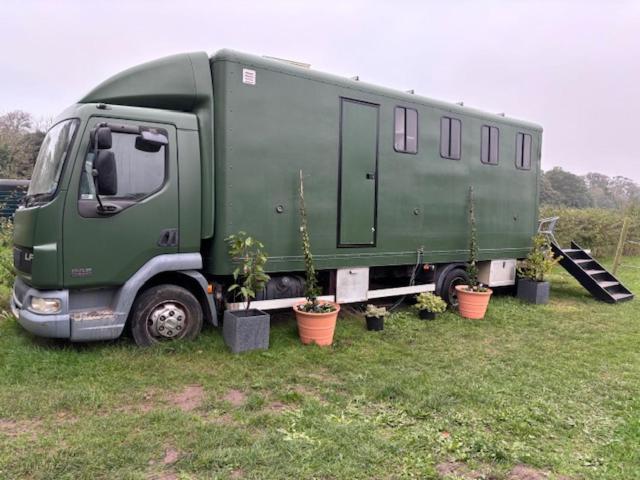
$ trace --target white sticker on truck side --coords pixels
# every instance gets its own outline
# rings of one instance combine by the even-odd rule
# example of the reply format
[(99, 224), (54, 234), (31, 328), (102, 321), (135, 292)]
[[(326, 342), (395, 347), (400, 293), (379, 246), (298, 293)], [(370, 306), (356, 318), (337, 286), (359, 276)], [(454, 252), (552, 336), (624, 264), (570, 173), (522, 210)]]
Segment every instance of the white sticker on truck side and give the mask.
[(242, 73), (242, 81), (244, 84), (251, 85), (255, 85), (256, 83), (256, 72), (255, 70), (243, 68)]

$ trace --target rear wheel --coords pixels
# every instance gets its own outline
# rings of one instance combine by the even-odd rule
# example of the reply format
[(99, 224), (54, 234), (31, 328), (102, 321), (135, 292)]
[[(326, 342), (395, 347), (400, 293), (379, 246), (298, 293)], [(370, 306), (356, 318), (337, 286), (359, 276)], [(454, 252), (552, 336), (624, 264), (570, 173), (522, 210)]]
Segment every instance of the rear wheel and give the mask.
[(447, 273), (443, 282), (440, 295), (451, 307), (457, 309), (458, 307), (458, 302), (457, 293), (455, 289), (456, 285), (464, 285), (469, 283), (469, 277), (466, 271), (461, 268), (455, 268)]
[(174, 285), (159, 285), (150, 288), (141, 294), (136, 300), (132, 309), (131, 326), (132, 334), (136, 343), (140, 346), (150, 346), (160, 342), (178, 340), (192, 340), (198, 335), (202, 327), (203, 315), (201, 307), (194, 295), (184, 288)]

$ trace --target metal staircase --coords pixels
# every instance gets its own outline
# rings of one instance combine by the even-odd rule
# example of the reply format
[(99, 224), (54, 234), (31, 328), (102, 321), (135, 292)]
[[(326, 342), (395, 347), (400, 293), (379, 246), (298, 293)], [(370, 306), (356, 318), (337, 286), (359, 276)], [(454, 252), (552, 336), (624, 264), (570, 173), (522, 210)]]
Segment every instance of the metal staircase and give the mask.
[(588, 253), (572, 240), (570, 249), (562, 249), (556, 239), (553, 233), (558, 217), (540, 219), (538, 232), (547, 235), (550, 239), (552, 250), (556, 256), (561, 256), (560, 265), (578, 281), (596, 299), (609, 303), (616, 303), (633, 299), (634, 295), (618, 280)]

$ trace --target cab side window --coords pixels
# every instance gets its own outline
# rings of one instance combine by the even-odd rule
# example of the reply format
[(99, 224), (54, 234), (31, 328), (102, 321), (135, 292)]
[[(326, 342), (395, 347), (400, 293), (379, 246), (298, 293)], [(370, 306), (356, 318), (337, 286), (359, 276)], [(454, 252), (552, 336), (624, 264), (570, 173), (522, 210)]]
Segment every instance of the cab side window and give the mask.
[[(157, 152), (150, 152), (136, 149), (136, 134), (112, 132), (112, 147), (108, 150), (114, 153), (117, 170), (117, 194), (112, 196), (100, 196), (105, 200), (125, 200), (134, 201), (142, 199), (160, 189), (164, 182), (166, 174), (166, 148), (162, 145)], [(91, 147), (85, 161), (85, 171), (82, 178), (81, 193), (80, 198), (84, 200), (95, 200), (95, 189), (92, 178), (93, 162), (93, 154)]]

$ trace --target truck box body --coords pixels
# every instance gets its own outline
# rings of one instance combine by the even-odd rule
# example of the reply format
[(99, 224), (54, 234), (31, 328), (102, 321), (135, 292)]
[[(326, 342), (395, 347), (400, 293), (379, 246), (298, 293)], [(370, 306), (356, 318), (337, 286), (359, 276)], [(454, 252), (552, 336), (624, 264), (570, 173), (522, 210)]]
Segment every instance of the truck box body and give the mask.
[[(302, 270), (299, 233), (298, 174), (303, 171), (310, 232), (315, 256), (320, 268), (415, 264), (416, 250), (422, 248), (426, 262), (448, 262), (465, 260), (468, 255), (468, 220), (469, 186), (474, 185), (480, 259), (524, 257), (537, 224), (537, 193), (540, 162), (540, 128), (505, 118), (328, 75), (266, 59), (223, 51), (212, 58), (215, 102), (215, 167), (216, 217), (213, 249), (206, 253), (206, 269), (218, 275), (231, 271), (224, 238), (242, 229), (263, 240), (271, 257), (267, 267), (272, 271)], [(394, 151), (394, 108), (400, 106), (418, 110), (418, 146), (416, 155)], [(440, 123), (443, 116), (462, 119), (462, 151), (460, 160), (445, 159), (440, 156)], [(481, 128), (484, 124), (500, 128), (499, 165), (482, 164), (480, 160)], [(531, 170), (516, 169), (516, 133), (529, 133), (533, 138)], [(344, 152), (345, 142), (355, 143), (361, 141), (372, 148), (363, 152)], [(255, 85), (243, 84), (243, 69), (255, 72)], [(372, 156), (368, 166), (359, 164), (358, 154)], [(375, 180), (367, 180), (366, 173), (375, 173)], [(358, 131), (356, 123), (361, 120), (365, 127)]]

